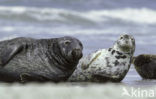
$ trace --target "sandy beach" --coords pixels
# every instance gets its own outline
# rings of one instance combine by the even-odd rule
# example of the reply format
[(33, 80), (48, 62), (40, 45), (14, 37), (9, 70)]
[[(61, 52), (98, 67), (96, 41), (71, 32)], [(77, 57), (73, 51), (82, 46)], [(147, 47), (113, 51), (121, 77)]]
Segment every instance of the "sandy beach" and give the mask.
[[(73, 36), (79, 39), (83, 44), (84, 48), (83, 52), (85, 56), (86, 55), (97, 50), (111, 47), (117, 39), (121, 34), (127, 33), (134, 36), (136, 44), (135, 56), (142, 54), (156, 54), (156, 33), (155, 35), (156, 27), (156, 0), (117, 0), (119, 1), (111, 0), (46, 0), (0, 0), (0, 41), (18, 37), (46, 38), (52, 38), (66, 36)], [(155, 99), (156, 95), (156, 80), (143, 80), (138, 74), (132, 64), (128, 73), (121, 83), (105, 83), (101, 84), (89, 83), (80, 83), (76, 84), (66, 83), (61, 83), (57, 84), (51, 83), (41, 84), (35, 83), (23, 85), (16, 83), (12, 84), (0, 83), (0, 99)]]

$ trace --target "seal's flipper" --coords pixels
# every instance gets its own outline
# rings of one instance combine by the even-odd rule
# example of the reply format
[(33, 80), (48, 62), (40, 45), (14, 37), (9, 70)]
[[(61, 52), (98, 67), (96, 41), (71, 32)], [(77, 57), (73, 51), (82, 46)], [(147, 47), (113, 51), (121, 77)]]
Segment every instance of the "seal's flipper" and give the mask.
[(9, 62), (9, 60), (13, 58), (17, 53), (21, 51), (23, 47), (21, 43), (21, 45), (14, 44), (16, 45), (10, 45), (8, 46), (7, 44), (5, 48), (4, 46), (4, 48), (0, 50), (1, 51), (0, 54), (1, 52), (0, 57), (0, 65), (3, 66)]
[[(21, 81), (23, 83), (28, 82), (30, 79), (31, 75), (26, 73), (24, 73), (20, 75)], [(31, 79), (32, 81), (32, 78)]]
[(38, 82), (44, 82), (48, 80), (48, 79), (42, 76), (43, 75), (32, 74), (26, 73), (22, 73), (20, 76), (22, 84), (23, 83), (36, 81), (35, 82), (37, 81)]
[(101, 51), (99, 51), (101, 50), (97, 51), (94, 53), (87, 56), (83, 58), (82, 57), (81, 64), (81, 69), (85, 70), (86, 69), (101, 55)]

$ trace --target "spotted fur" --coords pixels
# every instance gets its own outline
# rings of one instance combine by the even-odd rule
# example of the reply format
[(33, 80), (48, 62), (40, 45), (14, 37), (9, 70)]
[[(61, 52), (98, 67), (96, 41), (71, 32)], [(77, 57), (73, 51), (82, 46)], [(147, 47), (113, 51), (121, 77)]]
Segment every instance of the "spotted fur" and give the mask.
[(125, 34), (126, 35), (121, 35), (119, 39), (117, 40), (112, 48), (106, 49), (102, 49), (87, 56), (82, 58), (79, 63), (76, 69), (72, 75), (68, 80), (69, 81), (75, 82), (76, 81), (90, 81), (97, 82), (114, 81), (120, 81), (124, 78), (128, 71), (130, 67), (131, 63), (131, 59), (133, 55), (135, 48), (135, 41), (133, 37), (129, 35)]

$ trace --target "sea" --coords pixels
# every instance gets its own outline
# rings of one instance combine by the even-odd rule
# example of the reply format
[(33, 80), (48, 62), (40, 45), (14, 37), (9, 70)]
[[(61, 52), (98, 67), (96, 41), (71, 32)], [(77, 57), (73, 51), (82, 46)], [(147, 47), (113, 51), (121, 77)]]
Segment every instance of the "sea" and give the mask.
[[(95, 50), (107, 48), (112, 47), (114, 43), (118, 38), (122, 34), (126, 33), (134, 36), (136, 43), (136, 48), (134, 56), (142, 54), (156, 54), (156, 0), (0, 0), (0, 41), (10, 39), (17, 37), (22, 37), (45, 38), (53, 38), (67, 36), (72, 36), (78, 38), (83, 44), (84, 48), (83, 52), (85, 56), (86, 55), (95, 51)], [(66, 88), (66, 86), (71, 88), (70, 91), (73, 90), (72, 87), (76, 88), (80, 86), (80, 89), (77, 89), (78, 96), (82, 97), (80, 93), (84, 94), (88, 89), (89, 91), (88, 95), (95, 95), (89, 90), (92, 89), (92, 90), (96, 89), (97, 93), (103, 91), (107, 93), (108, 86), (111, 86), (109, 96), (108, 94), (104, 95), (109, 97), (103, 99), (114, 99), (110, 97), (122, 86), (138, 88), (143, 87), (153, 88), (156, 84), (156, 80), (143, 80), (138, 74), (132, 64), (128, 73), (122, 82), (118, 84), (111, 83), (109, 84), (99, 84), (92, 83), (88, 85), (82, 83), (82, 87), (79, 83), (75, 85), (65, 84), (38, 84), (25, 85), (31, 89), (31, 87), (35, 89), (38, 86), (48, 87), (51, 86), (54, 92), (59, 90), (61, 86)], [(19, 85), (15, 83), (16, 85), (0, 84), (1, 88), (0, 89), (1, 90), (9, 91), (10, 88), (4, 88), (11, 86), (12, 89), (20, 87), (23, 91), (23, 85)], [(78, 97), (74, 97), (63, 94), (66, 96), (66, 99), (74, 98), (79, 99)], [(89, 99), (94, 97), (86, 97), (83, 99)], [(11, 99), (20, 99), (19, 97), (13, 98)], [(57, 92), (54, 96), (60, 95)], [(114, 86), (118, 88), (113, 90)], [(30, 97), (26, 99), (34, 99)], [(101, 91), (97, 90), (98, 87)], [(148, 97), (141, 97), (144, 98), (150, 98)], [(19, 96), (16, 93), (15, 96)], [(87, 88), (84, 86), (85, 85), (87, 86)], [(62, 97), (58, 97), (62, 99)]]

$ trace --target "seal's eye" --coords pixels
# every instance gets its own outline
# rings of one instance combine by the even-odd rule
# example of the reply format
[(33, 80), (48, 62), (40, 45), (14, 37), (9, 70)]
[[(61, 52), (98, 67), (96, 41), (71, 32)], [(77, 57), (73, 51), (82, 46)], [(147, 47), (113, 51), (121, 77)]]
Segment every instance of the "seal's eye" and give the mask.
[(123, 37), (120, 37), (120, 39), (123, 39)]
[(68, 40), (63, 43), (66, 45), (68, 45), (72, 42)]

